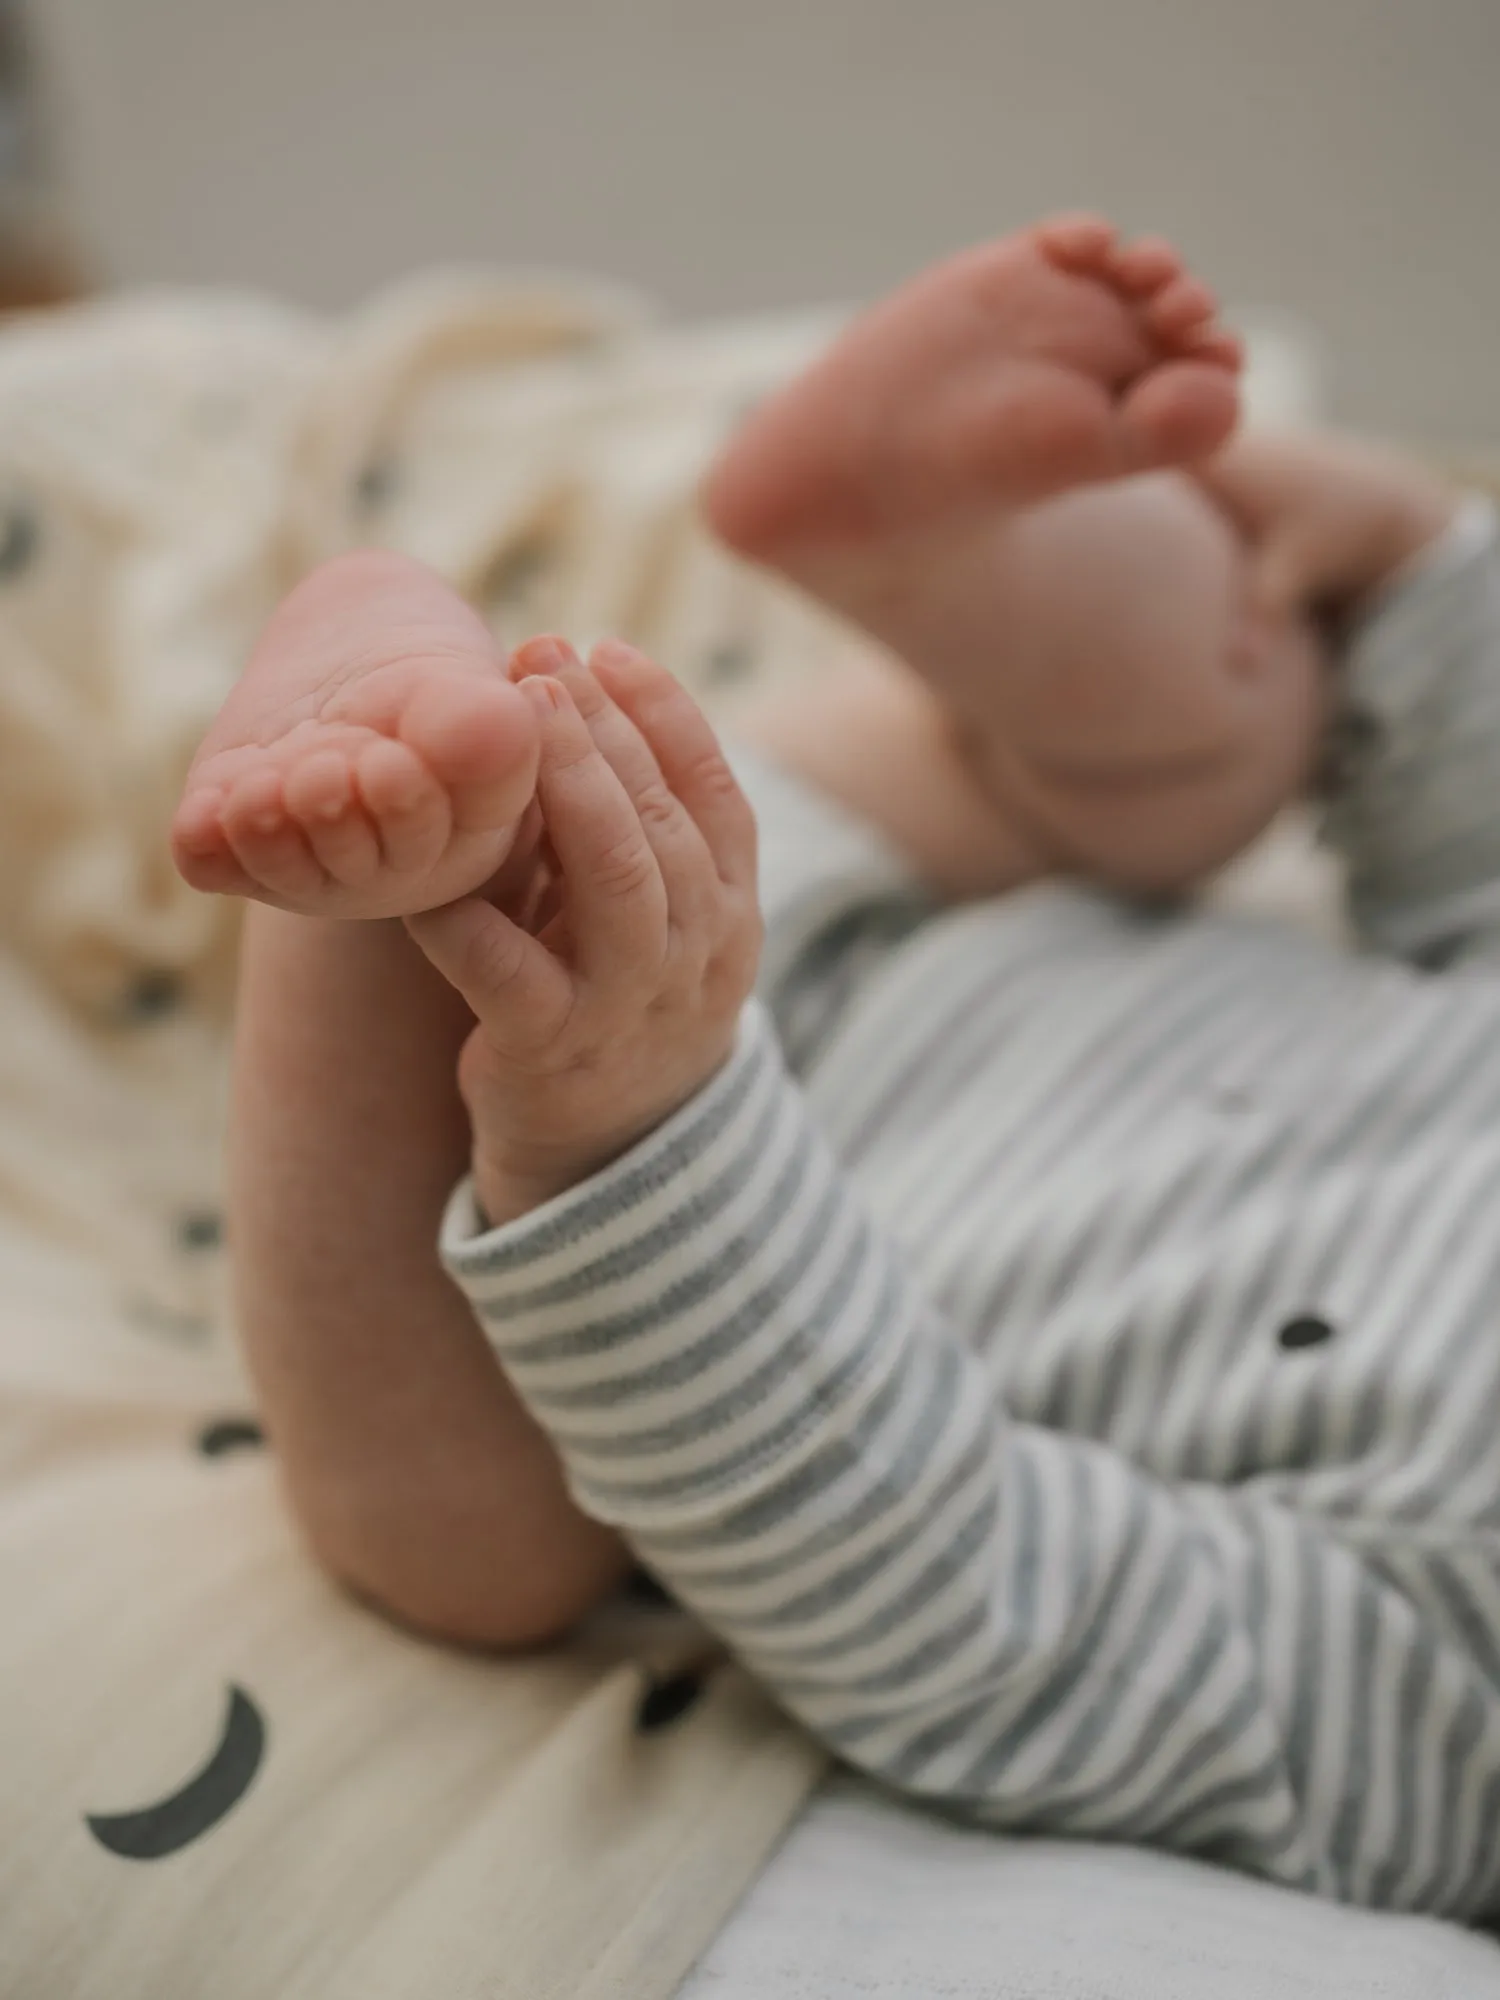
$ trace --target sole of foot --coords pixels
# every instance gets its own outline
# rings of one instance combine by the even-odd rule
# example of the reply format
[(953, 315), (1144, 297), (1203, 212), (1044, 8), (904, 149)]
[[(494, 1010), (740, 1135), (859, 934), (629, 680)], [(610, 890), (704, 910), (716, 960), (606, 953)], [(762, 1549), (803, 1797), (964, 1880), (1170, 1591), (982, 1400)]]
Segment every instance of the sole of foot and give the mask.
[(855, 321), (824, 357), (754, 412), (713, 469), (702, 494), (709, 523), (727, 544), (753, 559), (796, 575), (805, 556), (932, 528), (961, 526), (964, 517), (1037, 503), (1077, 485), (1200, 460), (1222, 446), (1237, 422), (1240, 345), (1218, 322), (1215, 299), (1165, 240), (1122, 242), (1109, 224), (1090, 215), (1057, 219), (957, 256), (923, 274)]
[(194, 760), (172, 828), (172, 855), (181, 874), (200, 890), (246, 897), (305, 914), (342, 918), (398, 917), (445, 904), (486, 884), (503, 861), (533, 794), (538, 744), (534, 711), (509, 677), (487, 628), (442, 580), (419, 564), (391, 553), (369, 552), (338, 558), (312, 574), (282, 605)]

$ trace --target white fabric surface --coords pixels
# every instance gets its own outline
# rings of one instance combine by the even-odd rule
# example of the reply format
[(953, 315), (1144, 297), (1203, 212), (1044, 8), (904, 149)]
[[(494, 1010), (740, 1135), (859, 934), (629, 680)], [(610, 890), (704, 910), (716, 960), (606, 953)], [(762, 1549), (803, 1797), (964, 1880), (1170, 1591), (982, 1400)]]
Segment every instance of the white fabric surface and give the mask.
[(854, 1779), (840, 1778), (817, 1796), (768, 1868), (680, 1990), (679, 2000), (1491, 2000), (1500, 1993), (1500, 1947), (1427, 1919), (1373, 1915), (1273, 1887), (1236, 1874), (1140, 1850), (1040, 1840), (1007, 1840), (948, 1826), (889, 1801)]

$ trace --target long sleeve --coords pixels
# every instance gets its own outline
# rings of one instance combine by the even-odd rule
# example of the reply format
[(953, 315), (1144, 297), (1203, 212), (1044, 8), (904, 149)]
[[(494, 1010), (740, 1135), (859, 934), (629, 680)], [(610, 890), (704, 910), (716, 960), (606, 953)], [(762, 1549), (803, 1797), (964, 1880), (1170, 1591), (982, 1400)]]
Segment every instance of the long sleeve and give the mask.
[(1466, 502), (1450, 532), (1389, 588), (1352, 637), (1343, 678), (1342, 752), (1326, 822), (1326, 837), (1348, 864), (1352, 918), (1361, 934), (1381, 949), (1428, 964), (1500, 952), (1500, 546), (1493, 507), (1476, 497)]
[(467, 1185), (450, 1204), (442, 1246), (511, 1379), (557, 1444), (582, 1507), (623, 1530), (641, 1554), (833, 1750), (881, 1780), (989, 1824), (1141, 1839), (1209, 1855), (1351, 1900), (1469, 1914), (1494, 1903), (1500, 1860), (1492, 1835), (1500, 1762), (1495, 1695), (1464, 1649), (1416, 1611), (1412, 1592), (1315, 1519), (1243, 1492), (1159, 1481), (1104, 1445), (1008, 1419), (983, 1361), (923, 1296), (898, 1248), (875, 1227), (821, 1140), (758, 1008), (750, 1009), (735, 1058), (696, 1099), (622, 1161), (544, 1209), (486, 1234)]

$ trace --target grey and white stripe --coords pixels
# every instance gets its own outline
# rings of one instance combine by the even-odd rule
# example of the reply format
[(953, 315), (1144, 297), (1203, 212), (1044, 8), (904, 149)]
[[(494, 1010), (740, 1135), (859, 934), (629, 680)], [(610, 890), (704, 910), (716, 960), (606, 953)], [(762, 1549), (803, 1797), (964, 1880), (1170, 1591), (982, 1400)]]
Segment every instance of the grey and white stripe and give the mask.
[[(1346, 670), (1349, 700), (1367, 719), (1329, 818), (1368, 942), (1449, 969), (1425, 976), (1242, 918), (1145, 915), (1068, 886), (951, 913), (928, 909), (897, 856), (831, 805), (746, 759), (743, 772), (766, 831), (767, 981), (730, 1065), (626, 1160), (544, 1210), (486, 1235), (466, 1187), (449, 1206), (443, 1249), (520, 1392), (556, 1442), (582, 1505), (614, 1524), (799, 1716), (854, 1765), (985, 1824), (1157, 1841), (1355, 1901), (1472, 1916), (1500, 1909), (1500, 832), (1500, 569), (1492, 520), (1475, 509), (1357, 635)], [(1332, 1329), (1321, 1346), (1278, 1342), (1298, 1317)]]

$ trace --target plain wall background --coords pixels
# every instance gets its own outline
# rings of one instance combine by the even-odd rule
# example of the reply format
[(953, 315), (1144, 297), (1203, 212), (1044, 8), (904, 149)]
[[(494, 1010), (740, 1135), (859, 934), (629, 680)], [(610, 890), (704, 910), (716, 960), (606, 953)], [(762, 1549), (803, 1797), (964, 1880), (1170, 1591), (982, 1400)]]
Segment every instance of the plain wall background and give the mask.
[(638, 284), (689, 314), (869, 295), (941, 251), (1065, 205), (1102, 206), (1129, 226), (1171, 231), (1229, 299), (1284, 311), (1307, 324), (1326, 347), (1336, 414), (1437, 444), (1500, 440), (1500, 0), (697, 0), (32, 0), (76, 208), (106, 270), (120, 280), (249, 280), (319, 305), (339, 305), (411, 264), (454, 258), (593, 269)]

